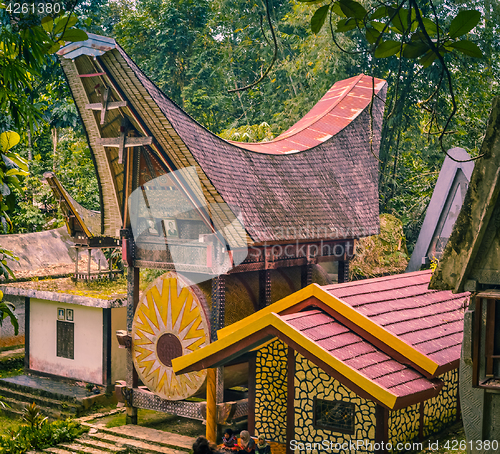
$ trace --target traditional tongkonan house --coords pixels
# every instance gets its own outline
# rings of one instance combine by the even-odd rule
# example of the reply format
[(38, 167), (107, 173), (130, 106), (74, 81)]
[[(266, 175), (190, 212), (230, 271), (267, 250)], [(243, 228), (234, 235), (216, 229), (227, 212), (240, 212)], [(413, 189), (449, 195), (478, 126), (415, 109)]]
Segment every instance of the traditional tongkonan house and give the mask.
[(472, 292), (471, 304), (465, 314), (463, 347), (460, 368), (460, 396), (468, 451), (475, 454), (498, 451), (500, 436), (500, 231), (500, 200), (498, 196), (500, 191), (500, 103), (498, 97), (494, 103), (486, 133), (480, 152), (481, 158), (477, 159), (463, 206), (442, 257), (431, 282), (432, 288), (449, 289), (459, 293), (465, 290)]
[(469, 295), (428, 289), (431, 270), (325, 286), (311, 285), (218, 332), (219, 340), (192, 353), (173, 360), (174, 371), (181, 373), (220, 366), (233, 362), (240, 356), (250, 356), (251, 370), (249, 381), (249, 430), (279, 443), (286, 443), (287, 452), (334, 452), (395, 453), (417, 449), (415, 444), (459, 420), (458, 393), (458, 367), (462, 337), (463, 309)]
[[(263, 143), (239, 143), (224, 141), (194, 121), (155, 86), (113, 39), (90, 34), (88, 41), (69, 44), (59, 51), (61, 63), (87, 134), (99, 181), (102, 220), (100, 232), (93, 232), (94, 237), (120, 238), (128, 271), (128, 329), (118, 337), (129, 352), (127, 380), (121, 389), (131, 423), (136, 420), (136, 408), (148, 408), (209, 421), (208, 430), (214, 430), (213, 422), (224, 422), (248, 414), (248, 400), (243, 396), (229, 404), (225, 401), (225, 390), (238, 382), (247, 384), (247, 357), (226, 366), (215, 374), (202, 370), (178, 376), (172, 371), (172, 360), (217, 340), (217, 331), (314, 282), (326, 284), (330, 278), (321, 264), (335, 264), (338, 282), (346, 282), (355, 239), (378, 233), (377, 158), (387, 82), (362, 75), (337, 82), (303, 119), (274, 140)], [(166, 270), (139, 298), (139, 268), (150, 268)], [(199, 394), (207, 396), (207, 404), (185, 399)], [(214, 418), (216, 401), (219, 405), (218, 419)]]

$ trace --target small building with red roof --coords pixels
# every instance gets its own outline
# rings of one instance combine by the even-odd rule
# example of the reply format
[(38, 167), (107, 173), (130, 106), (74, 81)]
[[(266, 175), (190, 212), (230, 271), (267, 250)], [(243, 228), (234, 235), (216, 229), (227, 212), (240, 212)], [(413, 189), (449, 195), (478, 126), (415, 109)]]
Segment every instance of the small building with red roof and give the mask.
[(249, 399), (249, 431), (285, 445), (288, 452), (296, 450), (343, 452), (401, 452), (409, 449), (407, 443), (418, 442), (457, 420), (459, 416), (458, 395), (458, 368), (463, 327), (463, 313), (468, 301), (469, 293), (454, 294), (450, 291), (428, 290), (431, 270), (340, 284), (321, 286), (313, 284), (219, 331), (217, 341), (189, 354), (173, 359), (173, 368), (178, 373), (223, 366), (245, 356), (250, 358)]

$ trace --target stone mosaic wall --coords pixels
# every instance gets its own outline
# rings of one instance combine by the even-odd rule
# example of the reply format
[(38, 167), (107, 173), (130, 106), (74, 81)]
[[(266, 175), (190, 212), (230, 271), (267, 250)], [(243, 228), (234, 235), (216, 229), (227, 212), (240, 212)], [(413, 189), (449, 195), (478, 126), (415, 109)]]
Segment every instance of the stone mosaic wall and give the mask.
[(438, 377), (444, 384), (443, 388), (437, 397), (427, 400), (424, 404), (424, 438), (432, 434), (440, 431), (456, 421), (457, 413), (458, 381), (458, 370), (452, 370)]
[(420, 404), (416, 404), (396, 411), (390, 411), (389, 414), (388, 429), (388, 441), (393, 447), (392, 453), (404, 452), (404, 449), (399, 450), (395, 449), (399, 442), (403, 448), (405, 443), (410, 443), (414, 441), (418, 441), (419, 433)]
[[(458, 381), (458, 370), (454, 370), (437, 377), (444, 382), (443, 388), (438, 396), (424, 402), (423, 407), (424, 416), (423, 419), (423, 432), (424, 438), (439, 432), (449, 425), (456, 421), (457, 409)], [(394, 448), (391, 452), (394, 454), (404, 451), (395, 449), (398, 443), (416, 442), (419, 441), (420, 407), (420, 403), (400, 410), (389, 413), (389, 441)]]
[[(375, 442), (376, 415), (375, 417), (376, 406), (374, 402), (361, 398), (338, 381), (334, 379), (301, 355), (296, 353), (295, 396), (295, 440), (299, 443), (321, 443), (325, 441), (342, 444), (351, 440), (363, 440), (366, 444)], [(315, 397), (319, 399), (344, 401), (355, 404), (355, 418), (354, 435), (343, 434), (323, 429), (316, 429), (313, 424), (314, 412), (313, 406)], [(334, 451), (343, 454), (350, 454), (351, 450), (346, 450)], [(319, 451), (312, 446), (311, 452), (317, 454), (325, 451)]]
[(284, 443), (286, 442), (286, 423), (287, 401), (287, 357), (288, 347), (282, 342), (277, 340), (258, 350), (256, 358), (256, 379), (255, 402), (255, 434), (262, 434), (269, 440)]

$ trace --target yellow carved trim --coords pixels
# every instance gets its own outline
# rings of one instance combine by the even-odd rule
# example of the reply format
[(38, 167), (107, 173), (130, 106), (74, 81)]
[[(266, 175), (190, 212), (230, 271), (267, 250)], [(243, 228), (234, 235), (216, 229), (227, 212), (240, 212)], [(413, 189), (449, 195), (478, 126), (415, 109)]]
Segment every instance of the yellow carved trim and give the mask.
[(355, 383), (374, 398), (389, 408), (394, 408), (397, 399), (396, 395), (392, 393), (387, 389), (375, 383), (365, 376), (334, 357), (326, 350), (321, 347), (313, 341), (304, 336), (301, 332), (292, 327), (280, 318), (278, 314), (272, 312), (267, 313), (251, 323), (231, 334), (226, 336), (218, 341), (192, 353), (176, 358), (172, 360), (172, 366), (175, 372), (180, 372), (199, 361), (219, 352), (255, 333), (260, 331), (269, 326), (272, 326), (286, 336), (294, 341), (306, 351), (310, 352), (314, 356), (334, 369), (351, 381)]
[(255, 323), (261, 317), (272, 312), (279, 314), (285, 310), (289, 309), (298, 304), (311, 297), (315, 297), (334, 311), (338, 313), (381, 341), (416, 365), (430, 374), (434, 375), (439, 365), (424, 354), (420, 352), (397, 336), (393, 334), (367, 317), (361, 314), (355, 309), (325, 290), (317, 284), (312, 284), (298, 291), (267, 307), (262, 309), (248, 317), (218, 331), (218, 338), (220, 339), (230, 335), (243, 329), (246, 325)]

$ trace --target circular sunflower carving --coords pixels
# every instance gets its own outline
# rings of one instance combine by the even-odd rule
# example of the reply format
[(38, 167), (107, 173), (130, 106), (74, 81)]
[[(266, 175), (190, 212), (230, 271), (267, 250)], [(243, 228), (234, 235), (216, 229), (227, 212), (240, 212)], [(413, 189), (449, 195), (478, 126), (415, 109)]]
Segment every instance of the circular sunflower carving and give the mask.
[(182, 400), (195, 394), (204, 384), (206, 377), (206, 370), (176, 375), (172, 368), (172, 359), (187, 354), (209, 343), (209, 327), (206, 311), (206, 303), (201, 293), (195, 291), (190, 282), (173, 272), (169, 272), (156, 279), (144, 293), (135, 312), (132, 329), (132, 354), (135, 367), (139, 377), (150, 390), (161, 397), (170, 400)]

